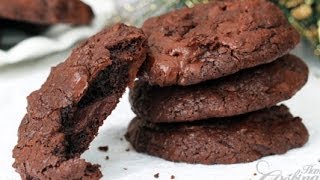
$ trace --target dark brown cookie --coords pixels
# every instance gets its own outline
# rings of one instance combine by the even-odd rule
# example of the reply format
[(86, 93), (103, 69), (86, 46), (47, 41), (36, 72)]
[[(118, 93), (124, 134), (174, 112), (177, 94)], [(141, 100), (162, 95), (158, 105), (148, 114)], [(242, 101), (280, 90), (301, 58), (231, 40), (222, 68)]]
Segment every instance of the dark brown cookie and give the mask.
[(204, 82), (196, 85), (186, 86), (175, 86), (167, 87), (151, 86), (146, 83), (138, 80), (135, 87), (130, 93), (130, 100), (133, 110), (139, 117), (152, 122), (172, 122), (191, 121), (205, 119), (215, 117), (222, 117), (238, 115), (272, 106), (282, 101), (290, 98), (306, 83), (308, 76), (308, 68), (300, 59), (292, 55), (287, 55), (274, 62), (249, 69), (244, 70), (232, 75), (218, 79)]
[(89, 24), (93, 17), (93, 13), (90, 7), (79, 0), (0, 0), (0, 17), (13, 20), (30, 22), (32, 23), (50, 25), (48, 24), (66, 23), (75, 25), (82, 24)]
[(93, 165), (80, 158), (81, 153), (88, 149), (89, 144), (97, 134), (99, 127), (115, 107), (128, 84), (132, 84), (138, 70), (145, 58), (146, 54), (146, 38), (140, 29), (118, 24), (114, 26), (106, 29), (84, 42), (72, 52), (71, 56), (64, 62), (53, 68), (47, 80), (40, 89), (32, 93), (28, 98), (28, 102), (27, 113), (23, 119), (19, 128), (19, 138), (18, 143), (14, 149), (13, 154), (15, 161), (13, 165), (20, 174), (23, 179), (98, 179), (102, 176), (97, 165)]
[(154, 124), (141, 119), (142, 118), (136, 118), (130, 123), (126, 137), (137, 151), (163, 158), (169, 161), (208, 164), (227, 164), (247, 162), (253, 161), (265, 156), (276, 154), (282, 154), (291, 149), (303, 146), (307, 141), (309, 136), (306, 128), (298, 117), (293, 117), (285, 106), (275, 106), (271, 108), (235, 117), (220, 119), (210, 119), (203, 121), (181, 123), (159, 124)]
[(225, 0), (223, 1), (214, 1), (213, 3), (196, 5), (194, 8), (185, 8), (157, 17), (152, 18), (146, 21), (143, 26), (144, 32), (149, 36), (148, 41), (150, 48), (146, 61), (140, 73), (139, 77), (153, 85), (167, 86), (174, 85), (189, 85), (235, 73), (239, 70), (270, 62), (288, 53), (299, 41), (299, 34), (287, 21), (280, 9), (270, 2), (263, 0)]

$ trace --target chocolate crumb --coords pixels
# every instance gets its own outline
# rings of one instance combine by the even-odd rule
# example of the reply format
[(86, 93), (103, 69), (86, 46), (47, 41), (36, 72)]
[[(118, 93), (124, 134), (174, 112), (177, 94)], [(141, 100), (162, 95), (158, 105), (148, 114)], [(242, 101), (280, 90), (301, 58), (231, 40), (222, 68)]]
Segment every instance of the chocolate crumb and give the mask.
[(252, 174), (255, 176), (258, 174), (256, 173)]
[(154, 178), (159, 178), (159, 173), (158, 173), (154, 175)]
[(173, 175), (171, 175), (171, 179), (175, 179), (175, 176)]
[(128, 148), (124, 151), (129, 152), (131, 150)]
[(129, 170), (127, 168), (123, 168), (125, 170)]
[(97, 148), (101, 151), (107, 152), (109, 149), (109, 147), (108, 146), (101, 146)]
[(109, 156), (106, 156), (105, 159), (108, 160), (109, 160)]

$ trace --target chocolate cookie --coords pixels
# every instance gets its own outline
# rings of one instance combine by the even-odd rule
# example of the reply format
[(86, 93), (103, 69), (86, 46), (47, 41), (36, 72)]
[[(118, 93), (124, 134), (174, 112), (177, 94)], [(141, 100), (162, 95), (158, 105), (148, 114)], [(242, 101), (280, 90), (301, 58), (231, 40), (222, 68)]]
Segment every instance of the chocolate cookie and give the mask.
[(40, 89), (32, 93), (28, 98), (28, 102), (27, 113), (24, 117), (19, 128), (18, 134), (19, 138), (18, 143), (14, 149), (13, 154), (15, 161), (13, 166), (20, 174), (23, 179), (98, 179), (102, 176), (97, 165), (93, 165), (80, 158), (81, 153), (88, 149), (89, 144), (97, 134), (99, 127), (115, 107), (128, 84), (132, 84), (138, 70), (145, 58), (146, 54), (146, 38), (141, 30), (121, 24), (117, 24), (111, 28), (106, 29), (84, 42), (72, 52), (71, 56), (64, 62), (53, 68), (47, 80)]
[(287, 55), (271, 63), (244, 70), (232, 75), (214, 80), (204, 82), (196, 85), (186, 86), (175, 86), (167, 87), (151, 86), (141, 80), (136, 82), (136, 86), (130, 93), (130, 101), (134, 112), (141, 118), (155, 123), (162, 122), (172, 122), (191, 121), (205, 119), (215, 117), (222, 117), (238, 115), (272, 106), (282, 101), (290, 98), (306, 83), (308, 76), (308, 68), (300, 59), (292, 55)]
[(275, 106), (270, 108), (240, 116), (221, 119), (210, 119), (203, 121), (181, 123), (159, 124), (154, 124), (146, 121), (140, 118), (136, 118), (130, 123), (126, 137), (127, 139), (137, 151), (163, 158), (169, 161), (208, 164), (227, 164), (247, 162), (253, 161), (268, 155), (278, 154), (282, 154), (291, 149), (303, 146), (307, 141), (309, 136), (306, 128), (298, 117), (293, 117), (285, 106)]
[(243, 69), (270, 62), (288, 53), (299, 41), (299, 35), (297, 31), (289, 25), (286, 18), (278, 7), (270, 2), (263, 0), (226, 0), (222, 1), (215, 1), (209, 4), (203, 4), (197, 5), (193, 8), (185, 8), (157, 17), (152, 18), (146, 21), (143, 26), (143, 30), (148, 36), (148, 42), (150, 49), (145, 63), (139, 75), (143, 80), (147, 81), (152, 85), (168, 86), (173, 85), (187, 85), (196, 84), (203, 81), (217, 78), (231, 74)]
[(82, 24), (89, 24), (93, 16), (93, 13), (90, 7), (79, 0), (0, 0), (0, 17), (7, 19), (30, 22), (37, 24), (43, 24), (50, 25), (48, 24), (66, 23), (75, 25)]

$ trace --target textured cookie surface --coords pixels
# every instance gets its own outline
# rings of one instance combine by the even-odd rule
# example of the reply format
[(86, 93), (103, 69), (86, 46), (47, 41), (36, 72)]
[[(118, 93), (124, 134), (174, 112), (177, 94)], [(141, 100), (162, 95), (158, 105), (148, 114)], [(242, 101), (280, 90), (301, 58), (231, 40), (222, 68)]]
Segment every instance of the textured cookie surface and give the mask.
[(0, 17), (19, 21), (24, 21), (33, 23), (38, 24), (50, 24), (65, 23), (77, 25), (80, 24), (86, 24), (90, 23), (93, 17), (93, 13), (90, 7), (79, 0), (0, 0)]
[(18, 143), (12, 152), (15, 159), (14, 166), (23, 179), (98, 179), (102, 176), (97, 165), (93, 165), (80, 158), (81, 153), (88, 149), (89, 144), (97, 134), (99, 127), (115, 107), (127, 86), (133, 83), (134, 78), (146, 55), (146, 38), (141, 30), (120, 24), (114, 26), (106, 29), (84, 42), (72, 52), (71, 56), (64, 62), (53, 68), (47, 80), (40, 89), (32, 93), (28, 98), (28, 102), (27, 113), (24, 117), (20, 125), (18, 135), (19, 136)]
[(290, 149), (303, 146), (307, 141), (309, 136), (306, 128), (298, 117), (293, 117), (285, 106), (275, 106), (268, 109), (230, 118), (218, 119), (210, 119), (203, 121), (181, 123), (159, 124), (154, 124), (141, 119), (142, 118), (136, 118), (130, 123), (126, 137), (137, 151), (145, 153), (171, 161), (180, 162), (208, 164), (228, 164), (254, 161), (264, 156), (276, 154), (282, 154)]
[(167, 87), (151, 86), (141, 80), (136, 82), (136, 86), (130, 93), (130, 100), (133, 110), (139, 117), (152, 122), (172, 122), (191, 121), (205, 119), (213, 117), (222, 117), (238, 115), (272, 106), (282, 101), (290, 98), (306, 83), (308, 76), (308, 68), (300, 59), (292, 55), (287, 55), (271, 63), (248, 69), (243, 70), (235, 74), (221, 78), (204, 82), (196, 85), (186, 86), (175, 86)]
[(185, 8), (157, 17), (151, 18), (144, 23), (143, 28), (148, 37), (148, 41), (150, 48), (146, 61), (140, 74), (140, 78), (144, 79), (153, 85), (168, 86), (177, 84), (182, 85), (196, 84), (203, 81), (213, 79), (234, 73), (242, 69), (270, 62), (288, 53), (299, 41), (299, 35), (294, 28), (290, 26), (280, 9), (270, 2), (263, 0), (225, 0), (223, 1), (215, 1), (209, 4), (200, 4), (191, 9)]

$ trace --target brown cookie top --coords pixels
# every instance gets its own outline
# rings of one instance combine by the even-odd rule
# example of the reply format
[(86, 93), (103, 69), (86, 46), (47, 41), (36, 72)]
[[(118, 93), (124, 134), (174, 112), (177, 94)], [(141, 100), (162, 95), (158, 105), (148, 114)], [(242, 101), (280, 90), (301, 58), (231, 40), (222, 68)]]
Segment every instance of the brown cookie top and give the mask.
[(141, 80), (136, 82), (136, 85), (130, 93), (130, 101), (133, 111), (140, 117), (146, 120), (157, 123), (160, 122), (173, 122), (192, 121), (216, 117), (222, 117), (238, 115), (268, 107), (275, 105), (280, 102), (290, 98), (306, 83), (308, 76), (308, 68), (300, 59), (292, 55), (286, 55), (271, 63), (244, 70), (232, 75), (218, 79), (204, 82), (196, 85), (186, 86), (173, 86), (167, 87), (151, 86)]
[(287, 107), (282, 105), (243, 115), (229, 118), (217, 119), (210, 119), (203, 121), (181, 123), (159, 124), (154, 124), (137, 117), (130, 124), (126, 136), (127, 139), (137, 151), (163, 158), (169, 161), (208, 164), (229, 164), (247, 162), (251, 162), (267, 155), (282, 154), (291, 149), (303, 146), (308, 141), (308, 131), (301, 121), (300, 117), (293, 117), (290, 113)]
[(147, 59), (140, 74), (140, 78), (147, 81), (152, 85), (168, 86), (173, 85), (189, 85), (235, 73), (239, 70), (270, 62), (288, 53), (299, 41), (299, 33), (288, 23), (286, 18), (277, 6), (265, 0), (225, 0), (223, 1), (217, 1), (207, 4), (199, 4), (192, 8), (183, 8), (158, 17), (151, 18), (144, 23), (143, 30), (148, 36), (148, 43), (150, 47)]
[(82, 24), (89, 24), (93, 17), (93, 13), (90, 7), (79, 0), (0, 0), (0, 17), (7, 19), (30, 22), (37, 24), (43, 24), (50, 25), (48, 24), (66, 23), (75, 25)]
[(28, 98), (28, 103), (27, 112), (20, 125), (18, 134), (19, 138), (18, 143), (14, 149), (13, 154), (15, 161), (13, 165), (20, 174), (23, 179), (98, 179), (102, 176), (97, 165), (93, 165), (80, 158), (81, 153), (88, 149), (89, 144), (97, 134), (99, 127), (115, 107), (128, 84), (132, 84), (138, 70), (145, 58), (146, 54), (146, 38), (141, 30), (121, 24), (118, 24), (110, 28), (105, 29), (101, 32), (84, 42), (74, 50), (68, 59), (64, 62), (53, 68), (47, 80), (40, 89), (32, 93)]

